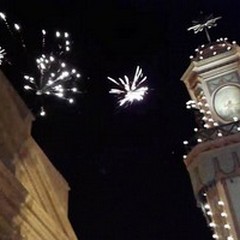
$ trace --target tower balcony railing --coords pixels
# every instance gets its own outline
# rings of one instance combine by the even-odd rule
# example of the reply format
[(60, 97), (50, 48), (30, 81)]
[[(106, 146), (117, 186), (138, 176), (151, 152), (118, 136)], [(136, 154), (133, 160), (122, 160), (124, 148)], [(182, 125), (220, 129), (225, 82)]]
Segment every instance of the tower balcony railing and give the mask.
[(238, 133), (240, 133), (240, 120), (219, 126), (206, 129), (205, 128), (199, 129), (195, 135), (189, 140), (185, 146), (188, 153), (195, 145), (196, 145), (203, 142), (212, 141), (218, 139), (222, 137), (229, 136)]

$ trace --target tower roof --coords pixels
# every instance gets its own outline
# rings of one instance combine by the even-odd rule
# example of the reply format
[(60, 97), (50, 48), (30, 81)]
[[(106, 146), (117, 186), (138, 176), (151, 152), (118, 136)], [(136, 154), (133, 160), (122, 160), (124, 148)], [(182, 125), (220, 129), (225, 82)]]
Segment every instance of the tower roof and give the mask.
[(226, 38), (221, 38), (219, 39), (218, 39), (214, 42), (209, 43), (205, 45), (201, 45), (201, 46), (195, 49), (195, 56), (191, 56), (190, 58), (194, 61), (200, 61), (217, 55), (220, 54), (227, 52), (235, 48), (237, 48), (237, 45), (235, 41), (231, 42), (233, 43), (228, 42), (228, 39)]

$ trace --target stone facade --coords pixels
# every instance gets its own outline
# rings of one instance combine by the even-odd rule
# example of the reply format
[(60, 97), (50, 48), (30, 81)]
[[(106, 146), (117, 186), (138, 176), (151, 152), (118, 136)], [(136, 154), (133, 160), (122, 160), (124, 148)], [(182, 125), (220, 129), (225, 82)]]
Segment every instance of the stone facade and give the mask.
[(8, 81), (2, 72), (0, 72), (0, 239), (3, 240), (62, 240), (75, 240), (77, 238), (68, 219), (68, 195), (69, 187), (67, 183), (60, 173), (56, 170), (47, 157), (31, 136), (31, 125), (34, 118), (31, 113)]

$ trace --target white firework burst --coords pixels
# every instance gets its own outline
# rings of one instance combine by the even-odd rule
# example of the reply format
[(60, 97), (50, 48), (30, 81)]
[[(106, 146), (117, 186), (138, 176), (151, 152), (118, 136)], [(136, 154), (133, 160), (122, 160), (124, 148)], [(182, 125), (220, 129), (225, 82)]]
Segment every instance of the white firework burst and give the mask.
[(1, 66), (3, 62), (6, 54), (5, 48), (4, 50), (1, 46), (0, 49), (0, 64)]
[(118, 88), (112, 88), (109, 92), (110, 94), (114, 94), (118, 96), (119, 98), (119, 106), (122, 106), (127, 104), (131, 104), (135, 101), (139, 101), (143, 100), (148, 91), (148, 87), (145, 85), (144, 87), (143, 85), (147, 79), (147, 76), (144, 76), (142, 70), (138, 65), (137, 67), (133, 78), (131, 81), (125, 74), (124, 78), (118, 78), (118, 80), (116, 80), (110, 77), (108, 77), (109, 80), (114, 83), (117, 87)]
[[(70, 50), (70, 42), (68, 33), (61, 34), (60, 32), (56, 32), (56, 37), (59, 38), (62, 36), (65, 40), (63, 45), (58, 43), (59, 51), (55, 51), (57, 53), (43, 54), (36, 59), (37, 67), (39, 71), (39, 76), (35, 77), (28, 75), (24, 75), (24, 79), (28, 82), (24, 85), (24, 89), (32, 91), (35, 95), (40, 96), (52, 96), (60, 98), (65, 100), (71, 104), (74, 103), (73, 95), (80, 92), (76, 86), (77, 85), (77, 81), (81, 76), (79, 72), (74, 68), (70, 68), (66, 62), (62, 60), (62, 55)], [(43, 106), (41, 106), (40, 116), (45, 116), (46, 112)], [(46, 31), (42, 29), (43, 39), (43, 46), (45, 43), (45, 39)]]

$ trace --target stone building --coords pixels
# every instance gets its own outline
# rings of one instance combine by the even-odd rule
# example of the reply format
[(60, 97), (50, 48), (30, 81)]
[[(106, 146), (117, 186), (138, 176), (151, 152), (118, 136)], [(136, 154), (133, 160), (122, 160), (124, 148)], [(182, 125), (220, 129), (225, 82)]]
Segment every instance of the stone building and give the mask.
[(0, 240), (73, 240), (77, 239), (68, 218), (68, 194), (69, 188), (68, 184), (62, 176), (51, 163), (48, 158), (31, 136), (31, 127), (34, 117), (19, 96), (15, 91), (3, 73), (0, 71)]

